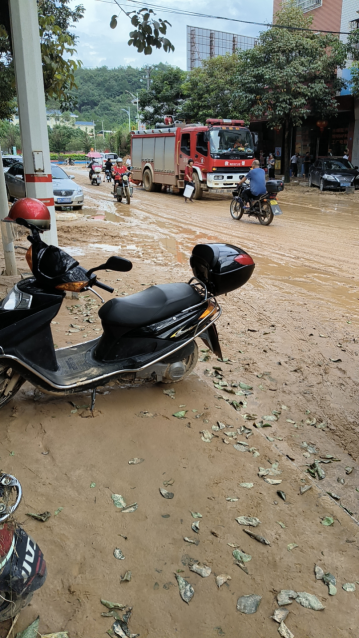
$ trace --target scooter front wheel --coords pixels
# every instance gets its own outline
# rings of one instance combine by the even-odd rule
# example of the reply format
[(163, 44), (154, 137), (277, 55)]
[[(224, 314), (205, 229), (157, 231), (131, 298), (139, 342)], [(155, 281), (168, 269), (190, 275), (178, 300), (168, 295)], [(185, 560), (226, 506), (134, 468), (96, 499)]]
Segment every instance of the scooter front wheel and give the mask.
[(194, 348), (192, 353), (188, 357), (176, 363), (184, 364), (183, 374), (177, 378), (173, 378), (173, 375), (171, 375), (171, 367), (178, 364), (169, 364), (167, 368), (165, 373), (162, 378), (162, 383), (170, 384), (171, 383), (177, 383), (181, 381), (188, 376), (194, 369), (197, 364), (198, 360), (198, 347), (196, 342), (194, 340)]
[(19, 390), (25, 381), (25, 379), (15, 372), (12, 368), (8, 367), (0, 366), (0, 408), (7, 404), (15, 395)]
[(231, 203), (230, 207), (230, 211), (232, 218), (236, 220), (240, 220), (242, 216), (244, 211), (242, 203), (240, 202), (235, 198), (234, 198)]

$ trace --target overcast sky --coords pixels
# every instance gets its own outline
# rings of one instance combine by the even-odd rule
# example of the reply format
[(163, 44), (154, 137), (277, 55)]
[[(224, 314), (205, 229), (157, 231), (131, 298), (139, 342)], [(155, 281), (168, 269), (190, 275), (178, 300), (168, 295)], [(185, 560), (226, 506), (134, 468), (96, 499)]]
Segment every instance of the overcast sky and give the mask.
[[(162, 62), (178, 66), (186, 70), (186, 25), (206, 28), (254, 37), (264, 28), (253, 25), (247, 25), (232, 21), (202, 18), (172, 14), (156, 9), (157, 16), (167, 20), (173, 25), (168, 30), (167, 35), (175, 47), (175, 52), (167, 54), (160, 50), (155, 49), (154, 53), (150, 56), (137, 53), (136, 49), (127, 45), (129, 31), (133, 28), (130, 21), (124, 14), (120, 15), (117, 28), (113, 31), (109, 25), (112, 15), (120, 13), (120, 9), (110, 0), (71, 0), (72, 7), (82, 2), (86, 8), (85, 16), (76, 27), (75, 31), (79, 38), (77, 46), (77, 56), (83, 63), (85, 67), (109, 66), (109, 68), (124, 65), (140, 67), (146, 64), (152, 64)], [(152, 0), (153, 4), (214, 15), (224, 15), (225, 17), (266, 23), (272, 21), (273, 0), (230, 0), (230, 2), (220, 2), (216, 0), (180, 0)], [(128, 1), (121, 4), (127, 11), (133, 10), (136, 5)], [(146, 6), (145, 2), (136, 7), (141, 8)]]

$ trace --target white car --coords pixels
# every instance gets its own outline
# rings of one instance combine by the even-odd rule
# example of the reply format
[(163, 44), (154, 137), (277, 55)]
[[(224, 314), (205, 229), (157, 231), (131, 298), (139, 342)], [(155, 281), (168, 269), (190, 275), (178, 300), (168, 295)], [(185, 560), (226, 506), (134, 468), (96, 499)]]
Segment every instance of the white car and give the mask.
[[(60, 166), (52, 164), (51, 166), (53, 191), (55, 207), (67, 206), (71, 206), (75, 209), (80, 210), (84, 202), (84, 195), (82, 187), (73, 182), (74, 176), (68, 176)], [(5, 176), (6, 187), (8, 199), (11, 203), (15, 199), (26, 197), (23, 164), (22, 162), (17, 162), (10, 167)]]
[(5, 174), (13, 164), (20, 161), (21, 162), (23, 161), (21, 156), (15, 155), (1, 155), (2, 159), (4, 171)]

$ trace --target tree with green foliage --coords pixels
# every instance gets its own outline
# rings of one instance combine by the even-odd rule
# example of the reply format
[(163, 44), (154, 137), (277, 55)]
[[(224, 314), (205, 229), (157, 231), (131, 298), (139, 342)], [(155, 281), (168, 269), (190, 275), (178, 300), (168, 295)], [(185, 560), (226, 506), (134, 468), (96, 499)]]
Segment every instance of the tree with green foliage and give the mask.
[[(77, 38), (71, 31), (72, 26), (84, 16), (84, 8), (81, 4), (71, 9), (69, 5), (71, 0), (38, 0), (38, 13), (45, 93), (47, 97), (56, 98), (59, 102), (62, 110), (74, 108), (74, 95), (72, 91), (75, 86), (74, 73), (81, 63), (73, 59)], [(12, 55), (12, 44), (8, 0), (2, 0), (0, 7), (0, 84), (1, 88), (0, 101), (0, 118), (10, 118), (15, 109), (16, 88)]]
[(63, 153), (69, 150), (76, 150), (74, 149), (69, 149), (69, 143), (71, 142), (73, 135), (73, 130), (68, 126), (59, 125), (55, 125), (53, 128), (48, 130), (49, 135), (49, 139), (50, 151), (56, 153)]
[[(143, 53), (149, 56), (153, 51), (153, 47), (159, 49), (163, 48), (166, 53), (174, 50), (174, 46), (165, 36), (167, 31), (167, 27), (172, 25), (166, 20), (158, 19), (154, 19), (155, 13), (152, 9), (142, 8), (139, 10), (127, 12), (122, 8), (117, 0), (114, 1), (120, 9), (122, 13), (130, 19), (131, 23), (135, 28), (130, 34), (130, 38), (128, 42), (129, 46), (133, 46), (137, 49), (138, 53)], [(113, 30), (117, 27), (119, 15), (113, 15), (111, 19), (110, 26)]]
[(238, 54), (226, 55), (208, 59), (203, 61), (201, 66), (192, 70), (188, 75), (186, 80), (182, 86), (183, 93), (186, 99), (181, 106), (181, 115), (185, 120), (203, 122), (209, 117), (230, 118), (240, 118), (245, 119), (245, 114), (241, 109), (241, 104), (234, 91), (236, 82), (235, 77), (237, 72)]
[(152, 78), (150, 90), (142, 90), (139, 94), (139, 103), (141, 118), (150, 125), (155, 125), (156, 122), (163, 121), (164, 115), (172, 115), (177, 116), (180, 111), (184, 96), (182, 88), (183, 83), (186, 77), (186, 73), (177, 67), (168, 67), (163, 70), (158, 71), (152, 74)]
[(352, 81), (351, 82), (351, 91), (354, 96), (359, 97), (359, 28), (357, 28), (352, 31), (348, 37), (347, 45), (348, 51), (348, 55), (352, 61), (352, 64), (350, 68), (351, 72)]
[(338, 69), (345, 68), (347, 53), (346, 46), (335, 35), (317, 32), (310, 30), (313, 18), (304, 14), (294, 0), (287, 0), (275, 17), (275, 24), (284, 25), (292, 28), (280, 28), (275, 26), (260, 34), (257, 45), (252, 49), (239, 53), (236, 79), (233, 88), (238, 103), (242, 105), (243, 112), (248, 112), (254, 118), (266, 118), (269, 127), (284, 127), (285, 143), (284, 153), (285, 181), (289, 182), (290, 144), (290, 133), (293, 126), (300, 126), (310, 113), (324, 119), (334, 116), (338, 113), (337, 94), (346, 83), (337, 74)]
[(90, 136), (87, 132), (87, 131), (82, 133), (82, 150), (83, 150), (85, 154), (89, 153), (94, 143), (93, 137), (90, 137)]
[(12, 150), (14, 146), (19, 149), (21, 146), (21, 142), (20, 129), (18, 125), (15, 125), (7, 121), (0, 121), (0, 145), (2, 149), (6, 153), (12, 154)]

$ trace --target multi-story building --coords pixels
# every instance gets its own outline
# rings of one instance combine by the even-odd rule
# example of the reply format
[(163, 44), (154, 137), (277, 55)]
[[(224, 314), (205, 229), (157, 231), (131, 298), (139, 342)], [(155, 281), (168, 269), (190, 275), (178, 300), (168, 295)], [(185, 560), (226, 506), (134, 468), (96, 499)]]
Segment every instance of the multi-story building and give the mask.
[(195, 68), (201, 66), (202, 61), (206, 59), (215, 57), (229, 53), (234, 53), (238, 50), (245, 50), (254, 47), (256, 42), (255, 38), (235, 34), (197, 27), (187, 26), (187, 69), (190, 71)]
[[(319, 129), (314, 118), (309, 118), (301, 128), (297, 129), (293, 138), (293, 150), (303, 155), (307, 150), (314, 156), (327, 154), (329, 147), (334, 154), (342, 155), (345, 148), (349, 148), (351, 160), (355, 165), (359, 165), (359, 100), (355, 100), (349, 87), (338, 96), (338, 117), (327, 123), (327, 127)], [(358, 0), (296, 0), (297, 6), (302, 9), (305, 14), (313, 18), (312, 27), (316, 29), (338, 33), (341, 40), (346, 43), (348, 32), (359, 27)], [(274, 16), (286, 0), (273, 0), (273, 7)], [(344, 78), (350, 81), (350, 69), (351, 61), (348, 59), (348, 68), (341, 73)]]

